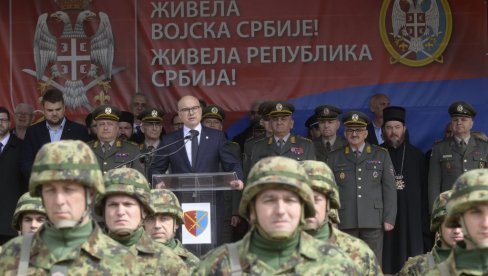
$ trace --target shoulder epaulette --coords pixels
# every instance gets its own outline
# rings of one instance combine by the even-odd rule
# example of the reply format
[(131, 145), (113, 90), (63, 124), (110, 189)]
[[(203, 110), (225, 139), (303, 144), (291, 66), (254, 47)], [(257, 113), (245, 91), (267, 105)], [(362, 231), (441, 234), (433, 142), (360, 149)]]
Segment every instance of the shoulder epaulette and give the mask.
[(388, 152), (388, 149), (382, 146), (373, 144), (371, 144), (366, 147), (369, 147), (369, 151), (366, 152), (371, 153), (371, 147), (377, 148), (378, 149), (383, 150), (387, 152)]
[(290, 142), (291, 144), (295, 144), (296, 142), (296, 136), (295, 135), (291, 135), (290, 138)]
[(146, 144), (143, 143), (139, 144), (139, 150), (143, 150), (145, 145)]
[[(273, 136), (271, 136), (268, 138), (268, 142), (267, 142), (270, 146), (273, 142)], [(259, 140), (255, 142), (261, 141)]]
[(121, 140), (117, 139), (115, 142), (115, 146), (119, 148), (122, 147), (122, 143), (123, 144)]
[(298, 135), (295, 136), (298, 138), (298, 139), (310, 142), (312, 142), (312, 140), (306, 137)]

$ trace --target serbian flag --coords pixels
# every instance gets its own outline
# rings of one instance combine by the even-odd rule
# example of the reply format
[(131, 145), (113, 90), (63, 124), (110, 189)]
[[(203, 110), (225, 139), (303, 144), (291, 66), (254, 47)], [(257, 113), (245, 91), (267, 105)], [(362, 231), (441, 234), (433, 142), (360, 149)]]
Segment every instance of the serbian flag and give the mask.
[(182, 228), (182, 244), (211, 244), (212, 242), (211, 235), (212, 231), (211, 226), (211, 207), (210, 203), (183, 203), (182, 207), (184, 214), (184, 225)]

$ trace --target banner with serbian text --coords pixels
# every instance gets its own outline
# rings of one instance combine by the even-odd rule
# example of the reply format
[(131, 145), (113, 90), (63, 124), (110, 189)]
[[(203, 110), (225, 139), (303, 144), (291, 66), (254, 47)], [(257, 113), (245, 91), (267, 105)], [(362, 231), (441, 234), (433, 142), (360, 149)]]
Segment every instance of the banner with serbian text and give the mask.
[(248, 107), (256, 100), (287, 99), (296, 106), (294, 132), (303, 133), (305, 120), (318, 104), (333, 104), (345, 110), (358, 109), (368, 112), (368, 98), (375, 93), (386, 93), (393, 104), (407, 107), (407, 121), (413, 142), (427, 148), (440, 134), (448, 119), (447, 106), (455, 100), (465, 100), (473, 104), (480, 114), (476, 119), (475, 128), (487, 132), (488, 76), (488, 54), (487, 5), (485, 0), (394, 0), (374, 1), (352, 0), (348, 1), (244, 0), (191, 1), (105, 0), (10, 0), (0, 2), (0, 81), (1, 105), (11, 110), (18, 102), (27, 102), (40, 109), (39, 100), (45, 90), (52, 87), (63, 90), (69, 117), (82, 118), (96, 106), (107, 103), (127, 109), (131, 95), (137, 91), (145, 93), (153, 104), (170, 113), (176, 112), (176, 101), (183, 95), (191, 94), (207, 102), (221, 105), (226, 113), (226, 126), (231, 137), (246, 127)]

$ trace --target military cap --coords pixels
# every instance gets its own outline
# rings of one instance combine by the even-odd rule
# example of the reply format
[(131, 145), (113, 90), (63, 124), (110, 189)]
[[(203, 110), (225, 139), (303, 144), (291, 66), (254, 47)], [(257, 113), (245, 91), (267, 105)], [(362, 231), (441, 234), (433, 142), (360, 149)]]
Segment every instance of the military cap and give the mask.
[(306, 128), (310, 129), (311, 128), (318, 125), (318, 122), (317, 117), (315, 114), (311, 116), (306, 120), (305, 124)]
[(154, 122), (158, 123), (162, 122), (163, 118), (164, 114), (165, 115), (163, 111), (159, 109), (155, 108), (151, 108), (144, 110), (137, 118), (143, 122), (149, 122), (147, 123)]
[(473, 118), (477, 115), (476, 111), (473, 106), (466, 102), (462, 101), (457, 101), (450, 105), (448, 111), (451, 117), (468, 117)]
[(295, 108), (294, 107), (291, 103), (284, 101), (273, 101), (275, 102), (270, 102), (267, 111), (267, 115), (273, 117), (290, 115), (294, 112)]
[(331, 105), (322, 105), (315, 108), (315, 114), (318, 120), (333, 120), (338, 118), (338, 117), (342, 112), (343, 111), (339, 108)]
[(116, 107), (108, 105), (102, 105), (98, 107), (92, 112), (94, 120), (104, 120), (102, 119), (108, 120), (119, 121), (119, 120), (121, 116), (121, 111)]
[(270, 101), (266, 101), (262, 103), (261, 103), (258, 108), (258, 114), (261, 115), (262, 118), (266, 120), (269, 118), (268, 113), (269, 113)]
[(46, 212), (42, 204), (42, 200), (38, 197), (31, 197), (29, 193), (27, 192), (22, 195), (19, 199), (14, 213), (12, 222), (12, 226), (16, 231), (20, 231), (20, 219), (21, 215), (27, 212), (35, 212), (46, 215)]
[(459, 224), (458, 219), (464, 212), (473, 207), (484, 204), (488, 204), (488, 169), (474, 169), (464, 173), (460, 176), (457, 179), (453, 185), (452, 189), (452, 193), (447, 203), (446, 227), (458, 227)]
[(225, 113), (223, 109), (220, 106), (216, 105), (207, 105), (203, 110), (202, 115), (202, 119), (209, 118), (214, 118), (219, 120), (222, 121), (225, 119)]
[(383, 122), (385, 123), (389, 121), (399, 121), (405, 124), (405, 116), (406, 112), (405, 108), (398, 106), (390, 106), (383, 109)]
[(350, 111), (343, 116), (342, 121), (345, 127), (364, 127), (368, 125), (369, 123), (369, 119), (367, 115), (359, 111)]
[(249, 174), (247, 184), (243, 192), (239, 208), (239, 214), (243, 217), (249, 219), (249, 205), (258, 194), (264, 190), (273, 188), (290, 190), (298, 195), (304, 203), (305, 218), (315, 216), (315, 211), (313, 193), (310, 187), (308, 175), (298, 161), (286, 157), (278, 156), (264, 158), (258, 161), (252, 168)]
[(105, 187), (103, 181), (103, 176), (96, 156), (90, 147), (84, 142), (77, 140), (60, 140), (43, 145), (36, 155), (33, 165), (31, 176), (29, 182), (29, 191), (31, 196), (39, 196), (40, 188), (43, 184), (55, 181), (73, 181), (81, 184), (100, 194), (104, 193)]

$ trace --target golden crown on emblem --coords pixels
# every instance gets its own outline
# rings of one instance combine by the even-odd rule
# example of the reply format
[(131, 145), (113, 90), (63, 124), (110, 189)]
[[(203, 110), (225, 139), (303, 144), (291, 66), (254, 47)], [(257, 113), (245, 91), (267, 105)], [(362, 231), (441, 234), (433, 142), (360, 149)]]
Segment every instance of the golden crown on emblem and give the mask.
[(60, 10), (83, 10), (87, 9), (90, 4), (93, 1), (91, 0), (54, 0), (55, 4), (59, 7)]

